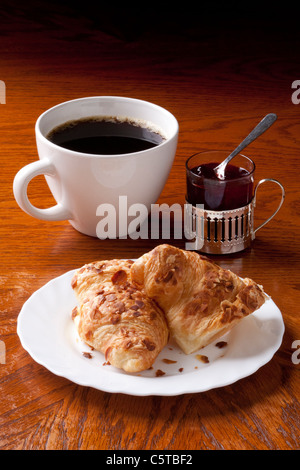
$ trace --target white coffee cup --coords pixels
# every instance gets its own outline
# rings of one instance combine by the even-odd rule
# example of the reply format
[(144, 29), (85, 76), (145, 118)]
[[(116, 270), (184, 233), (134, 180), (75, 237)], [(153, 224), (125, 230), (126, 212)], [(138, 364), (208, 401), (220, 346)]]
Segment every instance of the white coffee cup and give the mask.
[[(38, 219), (52, 221), (67, 220), (78, 231), (91, 236), (97, 236), (96, 226), (98, 222), (97, 209), (100, 204), (110, 204), (115, 207), (117, 224), (119, 219), (119, 204), (120, 196), (126, 197), (128, 206), (135, 204), (143, 204), (149, 213), (152, 205), (156, 202), (167, 180), (176, 152), (178, 137), (178, 121), (169, 111), (155, 104), (141, 100), (123, 97), (109, 96), (95, 96), (64, 102), (44, 112), (37, 120), (35, 130), (39, 160), (25, 166), (15, 176), (13, 188), (16, 201), (25, 212)], [(160, 130), (165, 139), (161, 144), (149, 149), (127, 154), (105, 155), (86, 154), (67, 149), (53, 143), (46, 137), (52, 129), (68, 121), (92, 116), (103, 116), (124, 117), (145, 123)], [(27, 196), (27, 186), (34, 177), (43, 173), (57, 204), (47, 209), (41, 209), (32, 205)], [(128, 227), (117, 228), (117, 236), (124, 237), (128, 232)], [(115, 233), (106, 235), (114, 239)]]

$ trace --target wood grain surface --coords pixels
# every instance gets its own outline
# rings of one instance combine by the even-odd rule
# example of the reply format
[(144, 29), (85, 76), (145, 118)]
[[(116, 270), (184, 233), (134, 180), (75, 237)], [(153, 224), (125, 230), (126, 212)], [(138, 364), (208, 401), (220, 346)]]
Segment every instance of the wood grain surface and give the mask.
[[(300, 360), (292, 361), (293, 342), (300, 339), (299, 307), (300, 303), (299, 251), (300, 207), (299, 171), (300, 139), (300, 106), (292, 102), (292, 82), (300, 79), (300, 38), (292, 15), (264, 16), (253, 23), (253, 10), (235, 16), (225, 9), (218, 12), (205, 8), (197, 23), (192, 14), (170, 16), (162, 12), (160, 18), (149, 13), (147, 21), (118, 9), (118, 15), (108, 9), (106, 16), (90, 7), (80, 12), (68, 2), (63, 5), (32, 2), (25, 6), (16, 2), (4, 2), (0, 9), (0, 79), (6, 84), (6, 102), (0, 105), (0, 153), (1, 157), (0, 240), (1, 263), (0, 280), (0, 339), (5, 348), (5, 363), (0, 363), (0, 450), (85, 450), (90, 449), (127, 450), (291, 450), (300, 448)], [(77, 385), (62, 377), (58, 377), (34, 361), (22, 347), (16, 331), (18, 315), (23, 304), (36, 290), (55, 277), (91, 261), (116, 257), (135, 258), (165, 240), (100, 240), (77, 233), (67, 222), (44, 222), (36, 220), (21, 211), (14, 199), (12, 185), (14, 176), (21, 167), (37, 159), (34, 130), (35, 121), (43, 111), (63, 101), (91, 95), (120, 95), (148, 100), (165, 107), (177, 117), (180, 127), (178, 149), (168, 180), (158, 202), (185, 203), (185, 158), (198, 151), (219, 148), (231, 151), (266, 113), (275, 112), (279, 117), (273, 127), (245, 151), (256, 162), (256, 180), (266, 177), (280, 179), (286, 190), (286, 200), (278, 215), (259, 232), (251, 248), (239, 254), (210, 258), (241, 276), (251, 277), (261, 284), (281, 310), (286, 327), (282, 345), (271, 361), (252, 375), (228, 386), (203, 393), (168, 397), (159, 396), (139, 397), (108, 393)], [(29, 185), (30, 200), (39, 207), (49, 207), (54, 202), (43, 178), (39, 176)], [(278, 190), (268, 187), (261, 189), (257, 207), (257, 224), (271, 212), (279, 195)], [(184, 241), (171, 239), (167, 241), (183, 249)]]

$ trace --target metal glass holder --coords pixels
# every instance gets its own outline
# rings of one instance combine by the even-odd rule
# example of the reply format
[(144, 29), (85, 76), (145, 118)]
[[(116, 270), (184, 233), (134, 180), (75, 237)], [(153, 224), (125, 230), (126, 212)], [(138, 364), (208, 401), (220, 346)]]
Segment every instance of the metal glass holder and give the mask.
[[(269, 222), (276, 214), (282, 205), (285, 197), (285, 192), (281, 183), (276, 180), (267, 178), (259, 181), (255, 189), (254, 197), (250, 203), (243, 207), (231, 210), (221, 211), (213, 211), (204, 209), (202, 205), (193, 206), (186, 201), (185, 208), (185, 229), (186, 237), (191, 244), (192, 249), (209, 254), (232, 254), (244, 250), (250, 246), (252, 241), (255, 237), (256, 232)], [(282, 193), (280, 202), (274, 213), (256, 229), (254, 227), (254, 210), (256, 203), (257, 190), (260, 185), (267, 181), (274, 182), (280, 186)]]

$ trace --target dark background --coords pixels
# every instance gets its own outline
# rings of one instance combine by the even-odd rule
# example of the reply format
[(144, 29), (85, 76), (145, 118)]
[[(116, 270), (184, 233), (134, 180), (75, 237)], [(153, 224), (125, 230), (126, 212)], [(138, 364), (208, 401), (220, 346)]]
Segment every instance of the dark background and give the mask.
[[(299, 13), (300, 7), (294, 2), (243, 2), (239, 1), (213, 2), (121, 2), (86, 1), (76, 2), (69, 0), (63, 2), (59, 1), (46, 1), (31, 0), (24, 2), (17, 0), (3, 0), (0, 6), (3, 25), (7, 21), (13, 21), (14, 17), (27, 18), (48, 28), (52, 26), (53, 30), (62, 27), (69, 29), (77, 28), (72, 21), (79, 18), (92, 29), (106, 32), (127, 41), (133, 41), (146, 34), (152, 33), (153, 35), (164, 34), (182, 35), (187, 34), (200, 40), (211, 35), (222, 35), (225, 42), (224, 32), (236, 31), (243, 36), (243, 31), (263, 35), (267, 41), (269, 35), (283, 35), (291, 40), (299, 34)], [(250, 36), (246, 37), (237, 36), (237, 41), (251, 42), (255, 37)], [(65, 24), (59, 23), (59, 17), (65, 18)]]

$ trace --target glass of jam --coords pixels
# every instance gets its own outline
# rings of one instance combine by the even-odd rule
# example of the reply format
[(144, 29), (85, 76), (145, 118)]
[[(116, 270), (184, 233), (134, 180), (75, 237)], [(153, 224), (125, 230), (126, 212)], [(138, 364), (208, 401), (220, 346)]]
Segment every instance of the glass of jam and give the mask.
[(254, 194), (254, 180), (255, 164), (251, 159), (241, 154), (236, 156), (226, 167), (224, 180), (219, 179), (214, 170), (229, 154), (225, 151), (208, 151), (192, 155), (186, 162), (186, 168), (187, 188), (186, 201), (194, 206), (198, 204), (203, 204), (204, 209), (214, 211), (227, 211), (243, 207), (249, 204), (253, 198)]

